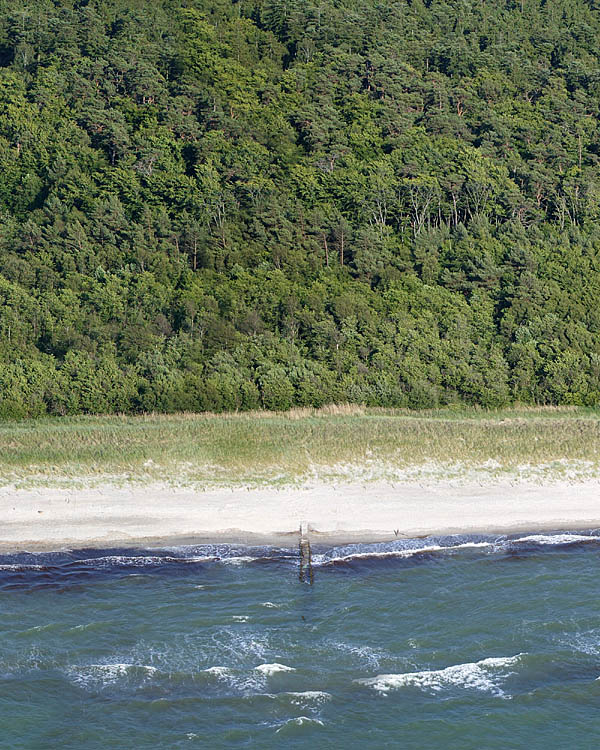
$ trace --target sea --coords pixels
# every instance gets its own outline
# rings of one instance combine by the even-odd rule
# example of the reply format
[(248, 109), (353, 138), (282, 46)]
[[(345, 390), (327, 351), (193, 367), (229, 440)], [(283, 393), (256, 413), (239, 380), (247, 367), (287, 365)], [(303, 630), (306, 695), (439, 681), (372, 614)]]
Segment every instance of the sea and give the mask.
[(299, 549), (210, 545), (141, 549), (87, 549), (38, 554), (21, 553), (0, 556), (0, 749), (5, 750), (162, 750), (202, 748), (323, 748), (505, 750), (591, 749), (600, 747), (600, 530), (484, 536), (450, 536), (312, 549), (312, 575), (300, 577)]

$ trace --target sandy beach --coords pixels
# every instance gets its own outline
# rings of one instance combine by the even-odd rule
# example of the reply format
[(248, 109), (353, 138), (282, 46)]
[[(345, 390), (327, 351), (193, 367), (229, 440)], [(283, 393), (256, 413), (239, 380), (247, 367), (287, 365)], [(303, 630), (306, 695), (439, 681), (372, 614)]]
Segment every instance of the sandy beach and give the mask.
[(317, 484), (277, 489), (219, 489), (204, 491), (189, 487), (179, 488), (158, 484), (61, 489), (53, 488), (19, 489), (7, 486), (0, 489), (0, 549), (54, 549), (69, 547), (205, 542), (209, 541), (286, 544), (296, 540), (300, 523), (308, 522), (313, 542), (372, 541), (437, 534), (589, 529), (600, 525), (600, 479), (581, 482), (527, 483), (465, 484), (457, 486), (386, 483)]

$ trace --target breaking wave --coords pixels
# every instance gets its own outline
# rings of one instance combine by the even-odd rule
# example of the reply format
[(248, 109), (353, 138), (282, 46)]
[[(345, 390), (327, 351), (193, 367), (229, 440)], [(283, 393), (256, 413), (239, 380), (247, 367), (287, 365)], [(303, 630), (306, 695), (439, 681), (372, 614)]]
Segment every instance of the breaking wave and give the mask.
[(296, 670), (292, 667), (290, 667), (283, 664), (277, 663), (273, 663), (269, 664), (263, 664), (256, 666), (254, 670), (266, 676), (271, 676), (278, 673), (285, 672), (292, 672)]
[(517, 664), (524, 654), (519, 654), (513, 657), (497, 658), (487, 658), (480, 661), (455, 665), (439, 670), (427, 670), (409, 673), (391, 674), (382, 674), (372, 678), (355, 679), (357, 683), (373, 689), (381, 694), (386, 694), (391, 691), (406, 687), (414, 687), (432, 693), (436, 693), (448, 688), (456, 687), (487, 692), (498, 697), (508, 697), (500, 686), (510, 673), (510, 668)]
[(276, 729), (276, 733), (285, 732), (298, 727), (312, 726), (313, 727), (320, 727), (324, 726), (324, 722), (319, 719), (305, 716), (301, 716), (289, 719), (282, 724)]
[[(146, 549), (68, 550), (49, 553), (17, 553), (0, 556), (0, 588), (58, 585), (111, 576), (151, 575), (172, 573), (193, 575), (199, 570), (216, 566), (238, 567), (260, 564), (281, 567), (288, 570), (296, 569), (299, 564), (298, 548), (246, 547), (240, 545), (209, 544)], [(553, 532), (523, 535), (456, 535), (397, 540), (379, 543), (341, 545), (327, 548), (322, 545), (313, 545), (312, 568), (323, 570), (365, 564), (414, 563), (459, 555), (520, 555), (558, 549), (600, 546), (600, 534), (598, 530), (577, 532)], [(283, 604), (266, 601), (261, 605), (266, 608), (280, 608)]]
[(436, 558), (464, 553), (487, 554), (496, 554), (532, 551), (557, 547), (574, 546), (595, 544), (600, 546), (600, 535), (595, 532), (534, 534), (525, 536), (513, 535), (458, 535), (437, 537), (433, 536), (422, 539), (405, 539), (391, 542), (370, 544), (355, 544), (334, 548), (318, 554), (313, 554), (312, 561), (314, 567), (321, 568), (371, 561), (413, 560)]

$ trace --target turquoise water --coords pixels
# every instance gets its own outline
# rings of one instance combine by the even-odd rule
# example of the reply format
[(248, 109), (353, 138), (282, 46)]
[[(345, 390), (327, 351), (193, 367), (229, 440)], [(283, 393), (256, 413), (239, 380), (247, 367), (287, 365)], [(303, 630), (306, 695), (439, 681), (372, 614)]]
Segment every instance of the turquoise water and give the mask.
[(0, 747), (16, 750), (135, 748), (419, 748), (503, 749), (597, 748), (600, 725), (600, 535), (583, 533), (576, 535), (428, 539), (315, 551), (314, 586), (299, 582), (297, 550), (249, 549), (205, 546), (152, 550), (95, 550), (0, 557)]

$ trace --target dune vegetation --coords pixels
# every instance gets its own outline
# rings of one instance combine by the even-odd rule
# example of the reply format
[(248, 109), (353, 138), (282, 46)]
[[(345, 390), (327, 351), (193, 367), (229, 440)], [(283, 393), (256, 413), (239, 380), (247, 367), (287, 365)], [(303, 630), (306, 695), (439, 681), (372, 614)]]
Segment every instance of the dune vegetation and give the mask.
[(473, 481), (583, 479), (600, 475), (600, 412), (582, 408), (512, 409), (493, 412), (469, 409), (416, 412), (361, 408), (353, 405), (320, 409), (297, 409), (285, 413), (257, 412), (222, 415), (198, 414), (49, 418), (0, 424), (0, 478), (4, 484), (29, 485), (88, 483), (161, 482), (202, 487), (276, 485), (304, 482), (389, 481), (456, 482)]

